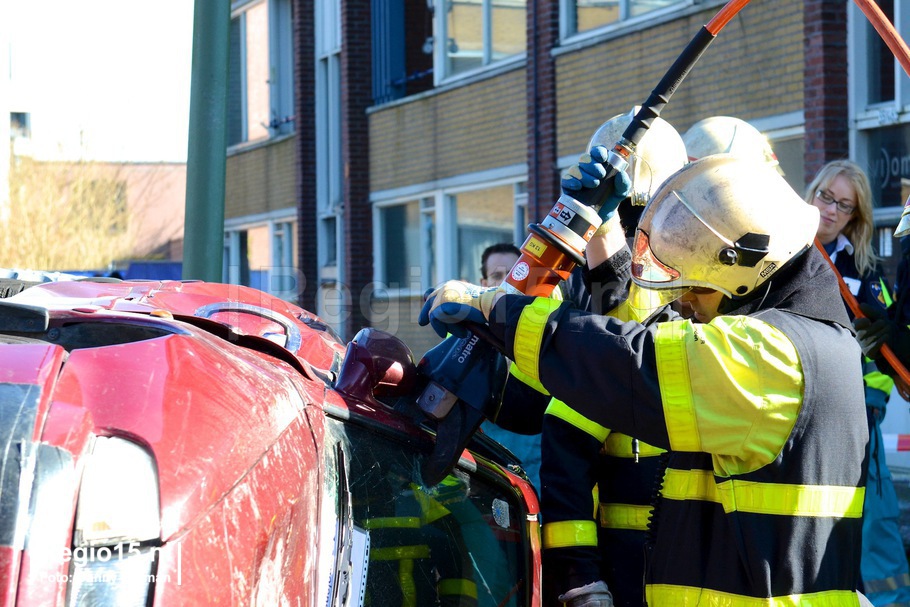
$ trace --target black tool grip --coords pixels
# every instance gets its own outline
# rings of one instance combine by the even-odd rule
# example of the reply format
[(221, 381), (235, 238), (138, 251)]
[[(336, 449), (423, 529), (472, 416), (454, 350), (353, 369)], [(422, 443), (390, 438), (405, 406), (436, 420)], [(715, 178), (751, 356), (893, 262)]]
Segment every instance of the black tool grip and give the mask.
[(598, 186), (594, 188), (583, 188), (575, 192), (567, 193), (568, 196), (581, 203), (596, 209), (600, 208), (612, 194), (614, 190), (614, 179), (619, 170), (607, 164), (605, 168), (607, 169), (607, 175), (600, 182)]
[[(622, 140), (618, 144), (634, 152), (636, 147), (669, 100), (677, 88), (716, 36), (708, 31), (706, 27), (702, 27), (685, 48), (659, 82), (624, 132)], [(606, 164), (607, 175), (596, 188), (585, 188), (569, 194), (574, 199), (588, 206), (599, 209), (613, 192), (614, 178), (618, 171), (616, 167)]]

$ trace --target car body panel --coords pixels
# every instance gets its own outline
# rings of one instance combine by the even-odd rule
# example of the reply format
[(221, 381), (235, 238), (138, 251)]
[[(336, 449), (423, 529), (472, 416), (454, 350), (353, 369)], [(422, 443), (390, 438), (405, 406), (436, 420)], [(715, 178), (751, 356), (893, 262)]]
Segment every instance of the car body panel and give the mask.
[[(399, 352), (383, 360), (385, 376), (333, 386), (347, 350), (316, 315), (252, 288), (210, 283), (173, 281), (96, 282), (78, 281), (41, 284), (0, 302), (0, 407), (7, 429), (0, 522), (8, 531), (0, 546), (0, 605), (60, 605), (92, 593), (72, 580), (87, 575), (76, 559), (75, 516), (81, 505), (81, 484), (95, 444), (106, 437), (124, 439), (151, 456), (157, 480), (160, 534), (157, 540), (98, 547), (130, 556), (114, 567), (151, 566), (149, 592), (155, 605), (240, 604), (326, 606), (330, 593), (339, 594), (339, 575), (358, 574), (358, 566), (337, 560), (340, 553), (351, 548), (348, 538), (339, 545), (340, 528), (352, 522), (340, 499), (350, 481), (356, 512), (362, 490), (343, 470), (376, 471), (380, 461), (397, 460), (410, 469), (432, 446), (432, 433), (412, 414), (403, 414), (413, 397), (413, 360)], [(528, 483), (492, 460), (464, 451), (457, 477), (490, 488), (485, 491), (528, 520), (494, 525), (487, 501), (483, 507), (483, 542), (505, 542), (511, 568), (520, 573), (521, 605), (539, 605), (540, 570), (536, 495)], [(366, 572), (380, 567), (357, 547), (363, 592), (379, 592), (367, 586)], [(411, 482), (402, 495), (416, 495), (421, 504), (436, 494)], [(509, 606), (519, 599), (497, 592)], [(381, 537), (379, 531), (363, 531), (361, 537)], [(384, 492), (368, 486), (370, 500)], [(373, 574), (370, 585), (389, 582), (383, 580)]]

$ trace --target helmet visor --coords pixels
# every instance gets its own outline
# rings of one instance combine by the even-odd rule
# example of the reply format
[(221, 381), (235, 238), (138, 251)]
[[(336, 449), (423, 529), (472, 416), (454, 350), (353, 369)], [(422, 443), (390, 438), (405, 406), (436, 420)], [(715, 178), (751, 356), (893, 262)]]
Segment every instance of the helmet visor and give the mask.
[(636, 233), (632, 258), (632, 277), (640, 284), (653, 288), (662, 288), (665, 283), (668, 287), (673, 283), (677, 283), (680, 278), (680, 272), (660, 262), (653, 253), (650, 246), (648, 233), (639, 228)]

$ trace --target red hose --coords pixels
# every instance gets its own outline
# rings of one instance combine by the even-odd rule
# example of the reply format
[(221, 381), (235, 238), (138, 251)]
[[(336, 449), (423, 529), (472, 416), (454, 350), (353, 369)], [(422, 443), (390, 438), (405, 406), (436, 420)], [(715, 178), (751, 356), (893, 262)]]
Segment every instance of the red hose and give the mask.
[(704, 26), (711, 34), (716, 35), (750, 0), (731, 0)]

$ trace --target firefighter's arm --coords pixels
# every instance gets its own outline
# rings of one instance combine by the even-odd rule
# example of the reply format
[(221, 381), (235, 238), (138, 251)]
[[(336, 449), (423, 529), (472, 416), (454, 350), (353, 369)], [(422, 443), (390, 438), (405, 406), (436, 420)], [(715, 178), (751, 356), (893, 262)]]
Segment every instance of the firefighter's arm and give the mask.
[(759, 468), (774, 460), (791, 434), (801, 407), (804, 388), (802, 365), (795, 346), (782, 331), (752, 316), (719, 316), (707, 324), (684, 322), (660, 324), (655, 334), (656, 367), (671, 450), (714, 453), (715, 468), (728, 474), (741, 473)]
[[(489, 324), (492, 332), (506, 345), (506, 354), (522, 372), (536, 379), (555, 397), (566, 403), (581, 415), (614, 430), (637, 437), (653, 445), (666, 448), (668, 441), (663, 422), (659, 393), (653, 363), (639, 367), (640, 359), (649, 357), (653, 362), (653, 339), (646, 338), (649, 329), (637, 323), (623, 323), (612, 318), (580, 311), (568, 305), (542, 298), (506, 295), (495, 307)], [(631, 359), (630, 343), (644, 350)], [(611, 416), (607, 422), (600, 421), (603, 415)]]
[(754, 466), (774, 459), (790, 432), (801, 405), (802, 369), (794, 346), (780, 330), (752, 317), (719, 317), (706, 326), (687, 321), (660, 323), (652, 327), (585, 313), (540, 299), (508, 296), (499, 303), (505, 322), (491, 322), (491, 329), (505, 341), (509, 355), (524, 372), (537, 377), (550, 393), (584, 415), (610, 428), (665, 449), (718, 453), (721, 467)]

